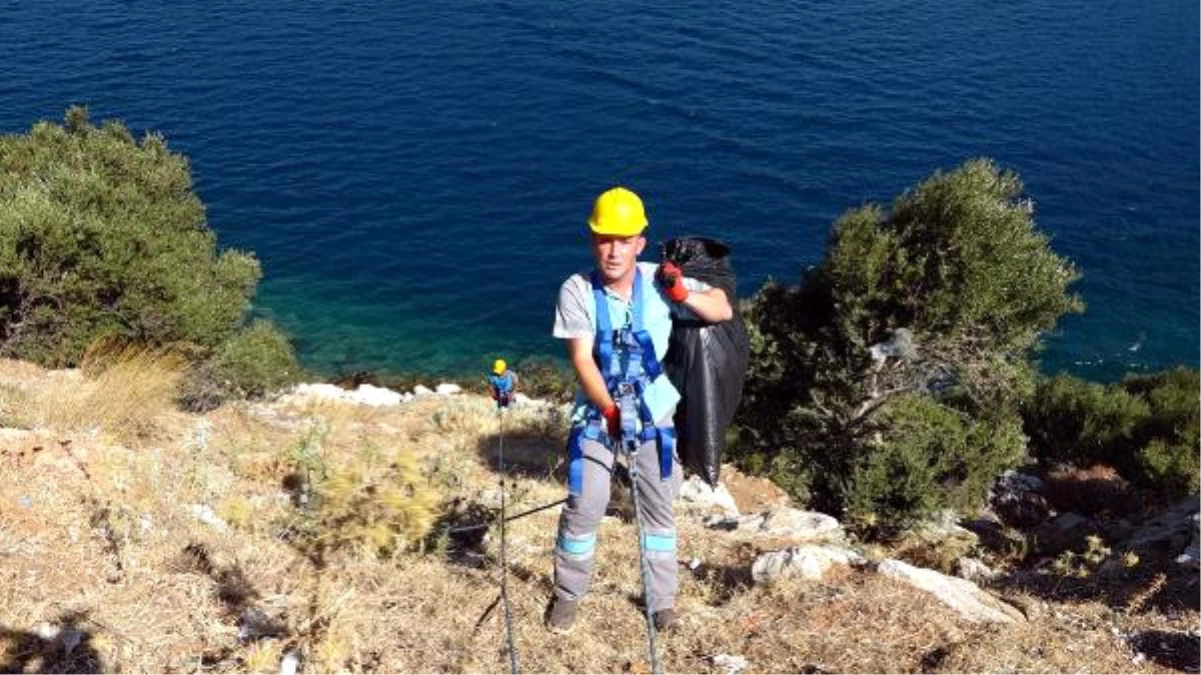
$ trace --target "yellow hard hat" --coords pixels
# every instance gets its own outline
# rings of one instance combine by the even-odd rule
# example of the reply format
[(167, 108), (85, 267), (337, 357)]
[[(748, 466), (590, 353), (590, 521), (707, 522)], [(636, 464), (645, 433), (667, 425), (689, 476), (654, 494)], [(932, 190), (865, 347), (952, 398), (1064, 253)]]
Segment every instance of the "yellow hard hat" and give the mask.
[(589, 222), (590, 230), (597, 235), (632, 236), (640, 234), (648, 224), (642, 200), (634, 192), (622, 187), (614, 187), (601, 194), (595, 202)]
[(494, 374), (499, 375), (503, 374), (506, 370), (507, 366), (506, 362), (502, 359), (497, 359), (494, 363), (493, 370)]

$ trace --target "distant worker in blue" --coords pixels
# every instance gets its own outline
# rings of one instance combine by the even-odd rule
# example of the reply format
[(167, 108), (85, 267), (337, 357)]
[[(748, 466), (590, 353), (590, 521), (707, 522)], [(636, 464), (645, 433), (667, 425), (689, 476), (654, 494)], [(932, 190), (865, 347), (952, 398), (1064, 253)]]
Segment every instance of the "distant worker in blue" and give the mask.
[(568, 447), (569, 498), (561, 514), (554, 558), (554, 595), (545, 618), (549, 629), (562, 634), (570, 630), (593, 576), (598, 527), (610, 500), (610, 478), (619, 452), (628, 456), (640, 531), (640, 548), (646, 608), (656, 630), (667, 630), (675, 625), (675, 601), (678, 589), (675, 522), (672, 503), (682, 481), (674, 444), (673, 414), (681, 396), (661, 369), (667, 351), (673, 316), (714, 322), (732, 319), (732, 305), (724, 291), (683, 276), (678, 266), (637, 261), (648, 243), (643, 233), (648, 223), (642, 200), (627, 188), (615, 187), (598, 196), (588, 223), (595, 269), (569, 277), (560, 287), (552, 335), (564, 341), (579, 383)]
[(491, 396), (497, 403), (498, 409), (508, 408), (514, 400), (518, 382), (518, 377), (516, 373), (509, 370), (506, 363), (503, 359), (497, 359), (494, 363), (492, 373), (488, 378), (489, 389)]

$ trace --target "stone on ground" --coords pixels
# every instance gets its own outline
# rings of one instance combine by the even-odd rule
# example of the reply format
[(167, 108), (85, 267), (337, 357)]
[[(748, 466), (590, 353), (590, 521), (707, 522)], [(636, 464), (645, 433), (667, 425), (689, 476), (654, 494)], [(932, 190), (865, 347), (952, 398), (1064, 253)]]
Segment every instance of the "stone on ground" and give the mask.
[(752, 578), (757, 583), (768, 583), (785, 578), (800, 578), (810, 580), (820, 580), (834, 564), (848, 565), (865, 562), (861, 555), (851, 550), (834, 546), (804, 545), (761, 555), (755, 561), (752, 567)]
[(955, 610), (969, 621), (979, 623), (1011, 623), (1025, 618), (1020, 611), (998, 600), (982, 590), (973, 582), (945, 575), (933, 570), (913, 566), (895, 559), (886, 559), (878, 564), (877, 571), (884, 575), (904, 582), (918, 589), (929, 593), (945, 605)]
[(699, 476), (693, 475), (682, 484), (678, 497), (682, 510), (697, 511), (704, 513), (719, 512), (723, 515), (737, 517), (739, 513), (738, 508), (732, 496), (724, 486), (719, 482), (716, 488), (711, 487)]

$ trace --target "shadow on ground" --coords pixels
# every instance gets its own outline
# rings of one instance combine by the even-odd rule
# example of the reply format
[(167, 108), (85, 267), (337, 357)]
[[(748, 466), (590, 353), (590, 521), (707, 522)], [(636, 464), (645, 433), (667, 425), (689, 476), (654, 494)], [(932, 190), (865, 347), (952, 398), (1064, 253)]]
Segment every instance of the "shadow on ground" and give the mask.
[[(193, 542), (184, 548), (172, 563), (172, 571), (176, 573), (206, 575), (214, 584), (213, 593), (224, 609), (227, 620), (237, 627), (237, 644), (243, 644), (271, 638), (284, 638), (289, 636), (284, 613), (260, 606), (262, 597), (239, 565), (219, 565), (215, 563), (209, 550), (204, 544)], [(237, 665), (236, 653), (238, 645), (233, 644), (205, 651), (201, 656), (201, 666), (217, 670), (229, 669)]]
[(47, 630), (36, 632), (21, 631), (0, 626), (0, 673), (99, 673), (104, 671), (104, 665), (91, 643), (94, 634), (80, 627), (89, 620), (87, 613), (72, 612), (60, 616), (52, 622)]
[(534, 427), (504, 430), (503, 434), (488, 434), (480, 436), (477, 441), (477, 451), (482, 461), (495, 472), (501, 469), (500, 459), (503, 450), (504, 468), (506, 475), (540, 479), (565, 476), (566, 444), (566, 433), (551, 429)]
[(1197, 673), (1201, 667), (1201, 642), (1196, 634), (1151, 630), (1134, 635), (1130, 640), (1131, 647), (1138, 652), (1145, 654), (1150, 661), (1158, 665), (1186, 672)]

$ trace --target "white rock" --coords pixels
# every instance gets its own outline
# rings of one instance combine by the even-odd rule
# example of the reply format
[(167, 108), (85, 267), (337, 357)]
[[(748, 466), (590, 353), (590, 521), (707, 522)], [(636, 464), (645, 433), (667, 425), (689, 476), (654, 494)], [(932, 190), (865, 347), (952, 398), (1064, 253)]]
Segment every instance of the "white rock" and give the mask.
[(831, 546), (804, 545), (779, 551), (763, 554), (756, 559), (752, 567), (752, 578), (757, 583), (769, 583), (782, 578), (800, 578), (810, 580), (820, 580), (833, 564), (848, 565), (854, 563), (861, 563), (865, 560), (858, 553), (844, 548)]
[(739, 514), (738, 508), (732, 496), (720, 482), (716, 488), (712, 488), (697, 475), (693, 475), (682, 484), (678, 497), (686, 508), (698, 510), (720, 509), (726, 515), (735, 516)]
[(744, 532), (753, 529), (757, 529), (762, 522), (763, 518), (762, 514), (754, 514), (746, 516), (728, 515), (712, 515), (705, 517), (702, 521), (706, 528), (733, 532), (741, 528)]
[(1198, 534), (1194, 532), (1190, 545), (1175, 559), (1177, 563), (1191, 567), (1195, 569), (1201, 568), (1201, 541), (1199, 541)]
[(969, 557), (963, 557), (958, 560), (956, 565), (958, 576), (969, 581), (975, 582), (980, 581), (988, 581), (997, 577), (997, 573), (983, 562), (977, 559)]
[(279, 671), (279, 675), (296, 675), (300, 660), (299, 655), (294, 651), (289, 651), (282, 657)]
[(836, 518), (819, 512), (803, 511), (790, 507), (777, 507), (764, 515), (763, 520), (759, 527), (759, 533), (769, 536), (786, 536), (801, 539), (821, 539), (839, 532), (840, 524)]
[(723, 653), (712, 657), (712, 662), (715, 667), (722, 670), (728, 675), (737, 675), (743, 671), (748, 667), (748, 663), (745, 657)]
[(396, 405), (402, 402), (402, 395), (398, 392), (388, 389), (368, 384), (362, 384), (347, 397), (351, 401), (355, 403), (372, 406), (377, 406)]
[(1046, 488), (1045, 482), (1035, 476), (1019, 472), (1015, 470), (1008, 470), (997, 481), (994, 489), (997, 489), (1009, 492), (1036, 492), (1040, 493), (1045, 492)]
[(817, 512), (803, 511), (790, 507), (779, 506), (767, 512), (738, 517), (725, 516), (706, 518), (704, 524), (709, 528), (729, 531), (744, 535), (768, 537), (781, 537), (799, 542), (841, 539), (842, 533), (840, 522), (831, 516)]
[(293, 389), (293, 394), (302, 397), (312, 397), (335, 400), (341, 400), (344, 398), (345, 390), (332, 384), (324, 383), (303, 383), (296, 385)]
[(462, 389), (459, 385), (452, 383), (441, 383), (437, 385), (435, 390), (438, 395), (449, 396), (461, 393)]
[(428, 388), (423, 385), (418, 385), (414, 387), (412, 394), (416, 397), (419, 397), (433, 395), (435, 392)]
[(219, 531), (224, 531), (228, 529), (228, 525), (221, 519), (217, 516), (210, 506), (198, 504), (192, 504), (188, 506), (192, 513), (197, 519)]
[(334, 401), (352, 404), (375, 406), (397, 405), (405, 400), (404, 395), (389, 389), (368, 384), (362, 384), (355, 390), (349, 391), (335, 385), (326, 383), (298, 384), (292, 391), (292, 396), (299, 398), (315, 398), (323, 400)]
[(888, 340), (869, 346), (869, 353), (876, 364), (881, 365), (890, 357), (909, 359), (914, 357), (916, 353), (912, 331), (907, 328), (898, 328)]
[(978, 542), (978, 535), (958, 524), (960, 519), (957, 513), (945, 508), (919, 524), (916, 532), (923, 538), (928, 541), (966, 540), (972, 542)]
[(1018, 610), (994, 598), (969, 581), (945, 575), (933, 570), (916, 567), (895, 559), (887, 559), (878, 564), (877, 571), (886, 576), (900, 580), (928, 593), (972, 622), (990, 622), (1009, 623), (1025, 619)]

